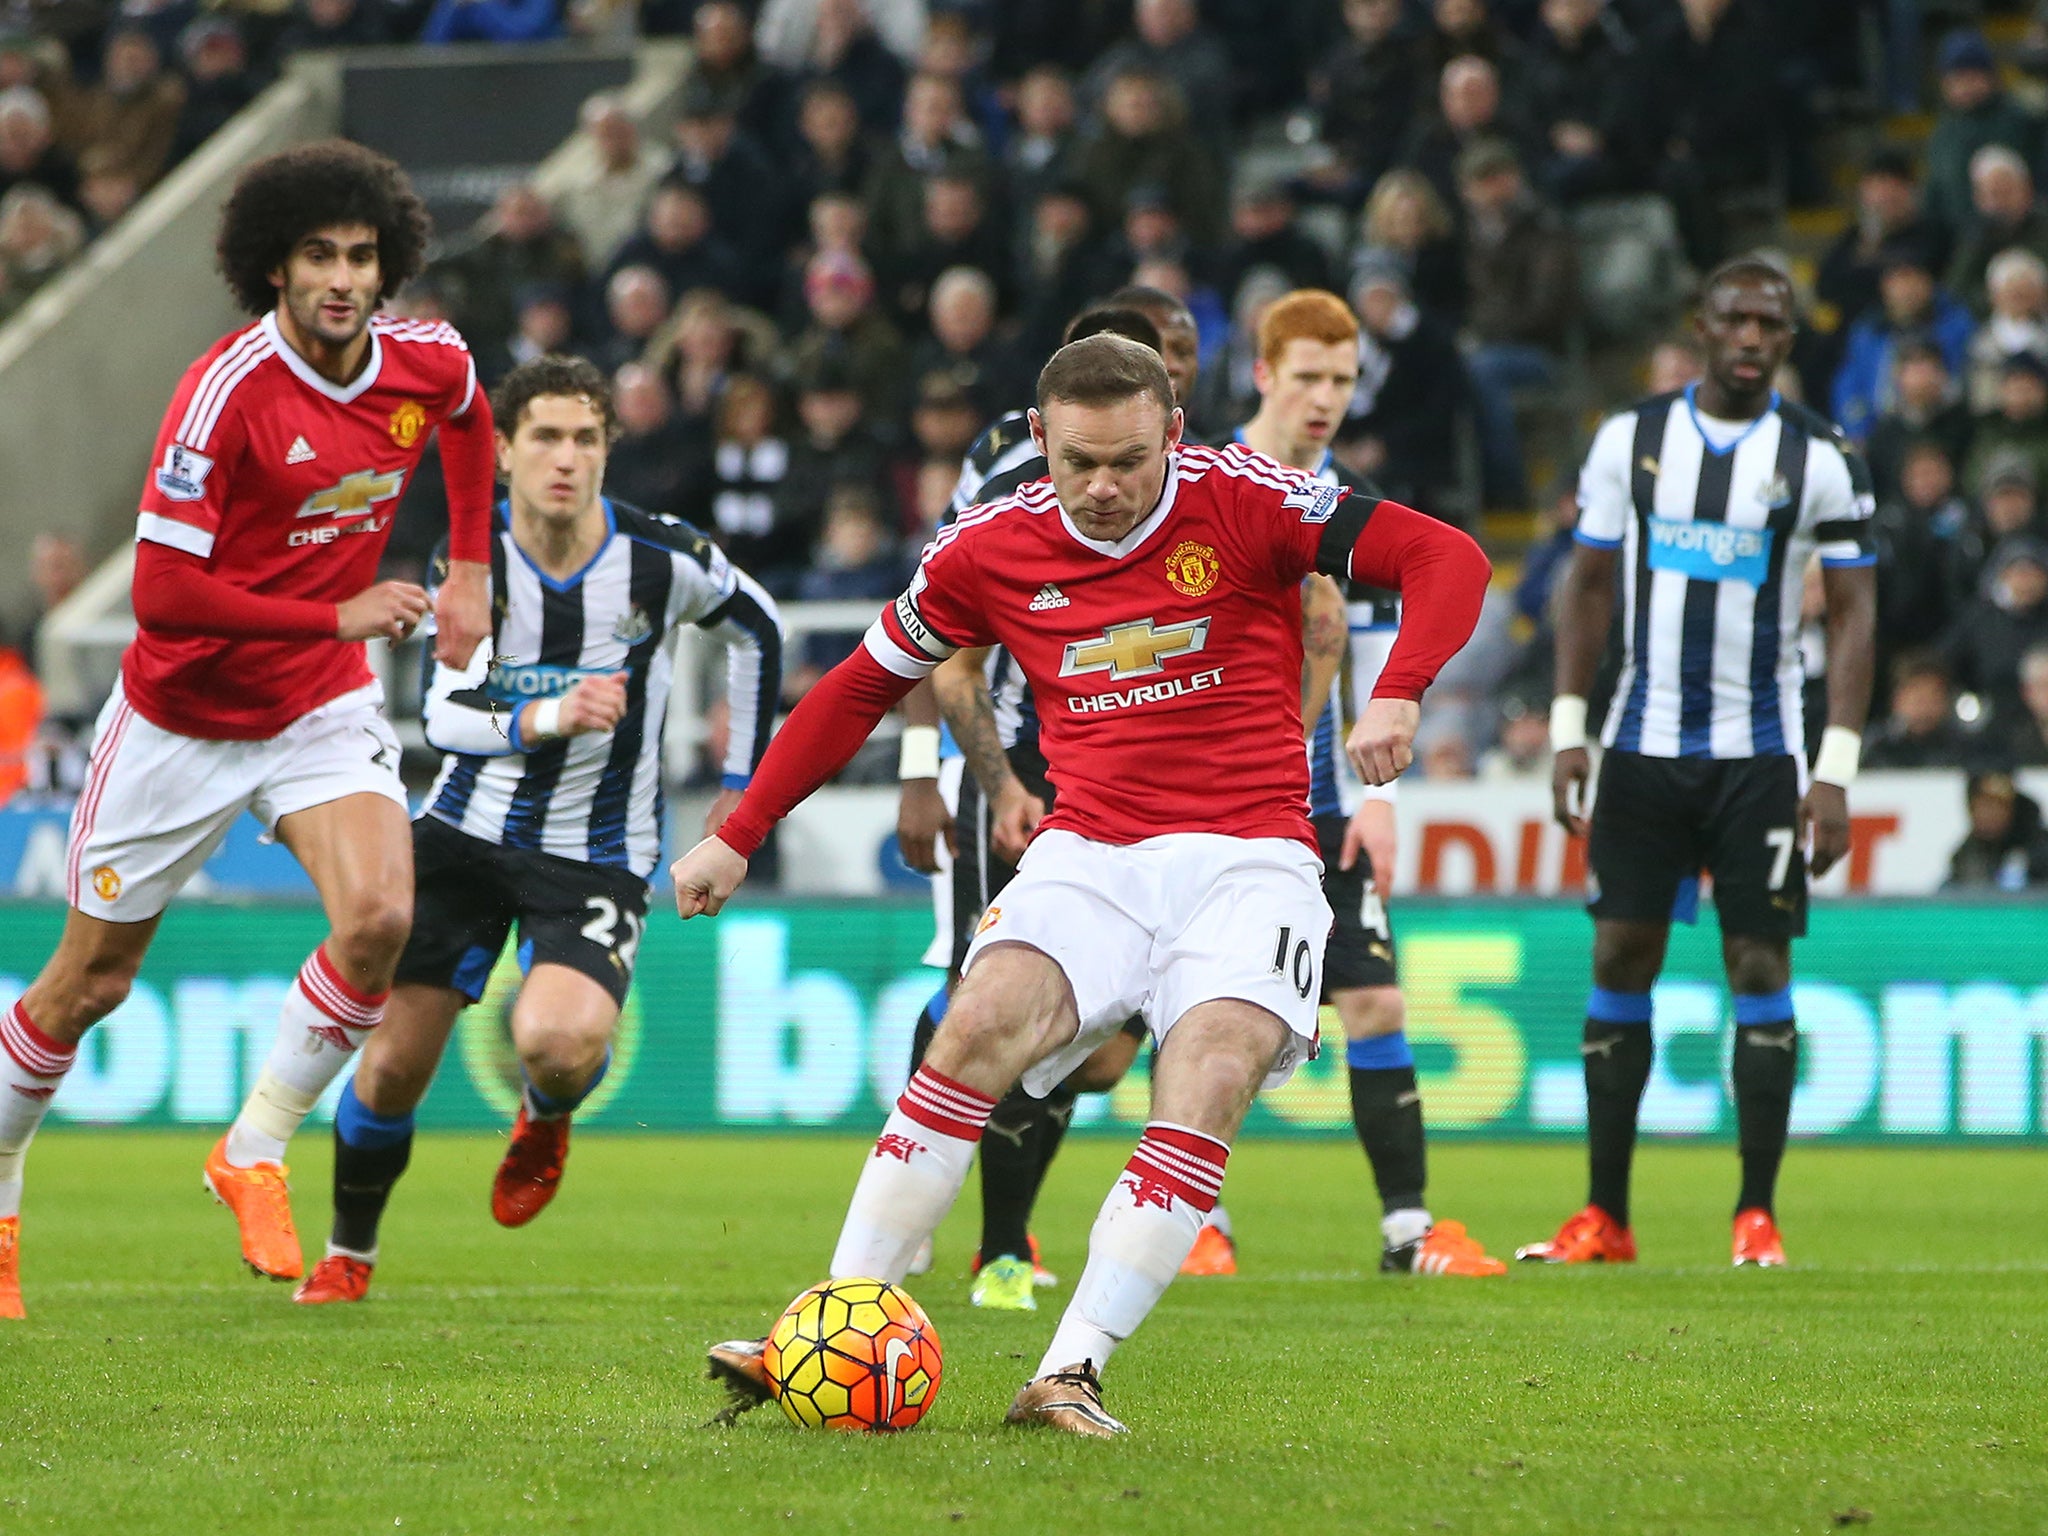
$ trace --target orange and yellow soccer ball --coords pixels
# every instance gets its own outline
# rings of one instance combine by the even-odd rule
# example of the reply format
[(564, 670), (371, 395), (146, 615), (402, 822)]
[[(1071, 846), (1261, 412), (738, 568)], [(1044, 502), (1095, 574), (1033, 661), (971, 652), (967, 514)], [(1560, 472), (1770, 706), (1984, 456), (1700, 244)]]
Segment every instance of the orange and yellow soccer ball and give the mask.
[(769, 1334), (764, 1356), (766, 1374), (787, 1417), (799, 1427), (873, 1431), (908, 1429), (920, 1421), (936, 1400), (943, 1370), (939, 1336), (920, 1306), (902, 1289), (878, 1279), (851, 1278), (823, 1282), (802, 1293), (789, 1306)]

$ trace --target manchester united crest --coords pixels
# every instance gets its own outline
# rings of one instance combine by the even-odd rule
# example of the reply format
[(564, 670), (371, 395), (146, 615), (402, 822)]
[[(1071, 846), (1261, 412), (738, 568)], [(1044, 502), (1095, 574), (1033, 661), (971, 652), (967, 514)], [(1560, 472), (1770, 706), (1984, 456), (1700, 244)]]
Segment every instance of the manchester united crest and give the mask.
[(1183, 541), (1166, 557), (1166, 579), (1176, 593), (1192, 598), (1204, 597), (1215, 587), (1220, 571), (1220, 563), (1213, 547), (1193, 541)]
[(122, 890), (122, 881), (120, 875), (111, 866), (103, 864), (92, 870), (91, 880), (94, 891), (103, 901), (112, 902), (118, 899)]
[(422, 405), (416, 401), (408, 400), (400, 404), (391, 414), (388, 429), (393, 440), (401, 449), (410, 449), (418, 440), (426, 425), (427, 415)]

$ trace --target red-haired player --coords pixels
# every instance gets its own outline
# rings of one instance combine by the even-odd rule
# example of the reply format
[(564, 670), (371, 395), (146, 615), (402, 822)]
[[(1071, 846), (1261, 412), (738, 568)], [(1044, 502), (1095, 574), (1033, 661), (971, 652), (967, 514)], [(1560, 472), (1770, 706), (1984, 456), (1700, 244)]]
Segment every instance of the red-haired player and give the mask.
[(380, 1017), (412, 909), (411, 838), (397, 749), (362, 642), (406, 637), (430, 607), (421, 587), (375, 578), (397, 501), (437, 428), (449, 494), (452, 570), (435, 607), (438, 657), (460, 666), (490, 632), (487, 537), (492, 485), (492, 420), (464, 342), (450, 326), (377, 317), (376, 311), (422, 264), (428, 230), (425, 209), (395, 164), (359, 146), (333, 140), (283, 151), (249, 167), (224, 208), (217, 249), (223, 277), (255, 322), (221, 340), (187, 370), (165, 415), (140, 509), (132, 596), (138, 630), (97, 726), (87, 783), (73, 816), (66, 925), (55, 954), (0, 1022), (0, 1316), (22, 1316), (16, 1257), (22, 1157), (85, 1032), (124, 1000), (166, 908), (245, 809), (257, 815), (312, 876), (331, 926), (286, 997), (276, 1046), (238, 1119), (206, 1160), (206, 1183), (238, 1218), (243, 1258), (258, 1272), (285, 1280), (302, 1272), (281, 1160), (284, 1143)]

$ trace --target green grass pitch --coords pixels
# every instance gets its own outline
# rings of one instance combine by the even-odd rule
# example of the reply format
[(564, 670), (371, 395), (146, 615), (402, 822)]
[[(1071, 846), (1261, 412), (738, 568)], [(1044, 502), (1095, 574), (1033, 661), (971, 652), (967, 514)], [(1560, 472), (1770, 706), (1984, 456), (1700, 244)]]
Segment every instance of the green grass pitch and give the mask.
[[(1793, 1148), (1782, 1210), (1795, 1270), (1731, 1273), (1726, 1264), (1731, 1151), (1650, 1146), (1639, 1159), (1638, 1267), (1539, 1271), (1479, 1283), (1376, 1276), (1376, 1213), (1355, 1145), (1247, 1142), (1234, 1159), (1227, 1194), (1243, 1245), (1240, 1277), (1179, 1283), (1108, 1371), (1108, 1402), (1135, 1433), (1112, 1444), (1003, 1430), (998, 1419), (1050, 1334), (1056, 1314), (983, 1316), (965, 1304), (974, 1189), (941, 1233), (939, 1269), (911, 1285), (944, 1336), (947, 1372), (934, 1414), (914, 1433), (884, 1439), (798, 1433), (770, 1407), (727, 1429), (702, 1428), (718, 1400), (700, 1373), (705, 1342), (755, 1330), (822, 1271), (863, 1147), (841, 1139), (583, 1137), (556, 1206), (521, 1233), (492, 1226), (485, 1193), (500, 1144), (487, 1137), (423, 1137), (385, 1230), (385, 1260), (367, 1305), (309, 1310), (238, 1269), (230, 1219), (198, 1191), (204, 1135), (49, 1133), (30, 1154), (23, 1271), (31, 1320), (0, 1326), (0, 1529), (105, 1533), (901, 1531), (1250, 1532), (2042, 1532), (2048, 1525), (2048, 1152)], [(1456, 1145), (1435, 1151), (1432, 1195), (1498, 1252), (1550, 1231), (1581, 1192), (1576, 1149)], [(1054, 1171), (1036, 1226), (1068, 1295), (1095, 1206), (1128, 1148), (1077, 1140)], [(310, 1133), (297, 1151), (297, 1210), (309, 1241), (326, 1227), (327, 1139)]]

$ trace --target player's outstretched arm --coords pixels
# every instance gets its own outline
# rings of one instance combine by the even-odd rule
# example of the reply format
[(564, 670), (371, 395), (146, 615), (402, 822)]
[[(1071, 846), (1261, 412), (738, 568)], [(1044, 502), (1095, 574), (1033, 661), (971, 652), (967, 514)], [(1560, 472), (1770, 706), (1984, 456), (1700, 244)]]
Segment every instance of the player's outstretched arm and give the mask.
[(211, 572), (205, 559), (152, 539), (137, 542), (131, 601), (138, 626), (160, 633), (232, 638), (294, 640), (330, 640), (338, 637), (338, 605), (328, 602), (265, 595), (248, 591)]
[(1582, 543), (1574, 548), (1561, 579), (1561, 591), (1556, 601), (1554, 689), (1551, 723), (1553, 752), (1553, 811), (1555, 820), (1573, 836), (1586, 836), (1589, 826), (1590, 757), (1585, 740), (1586, 701), (1608, 638), (1612, 616), (1618, 549)]

